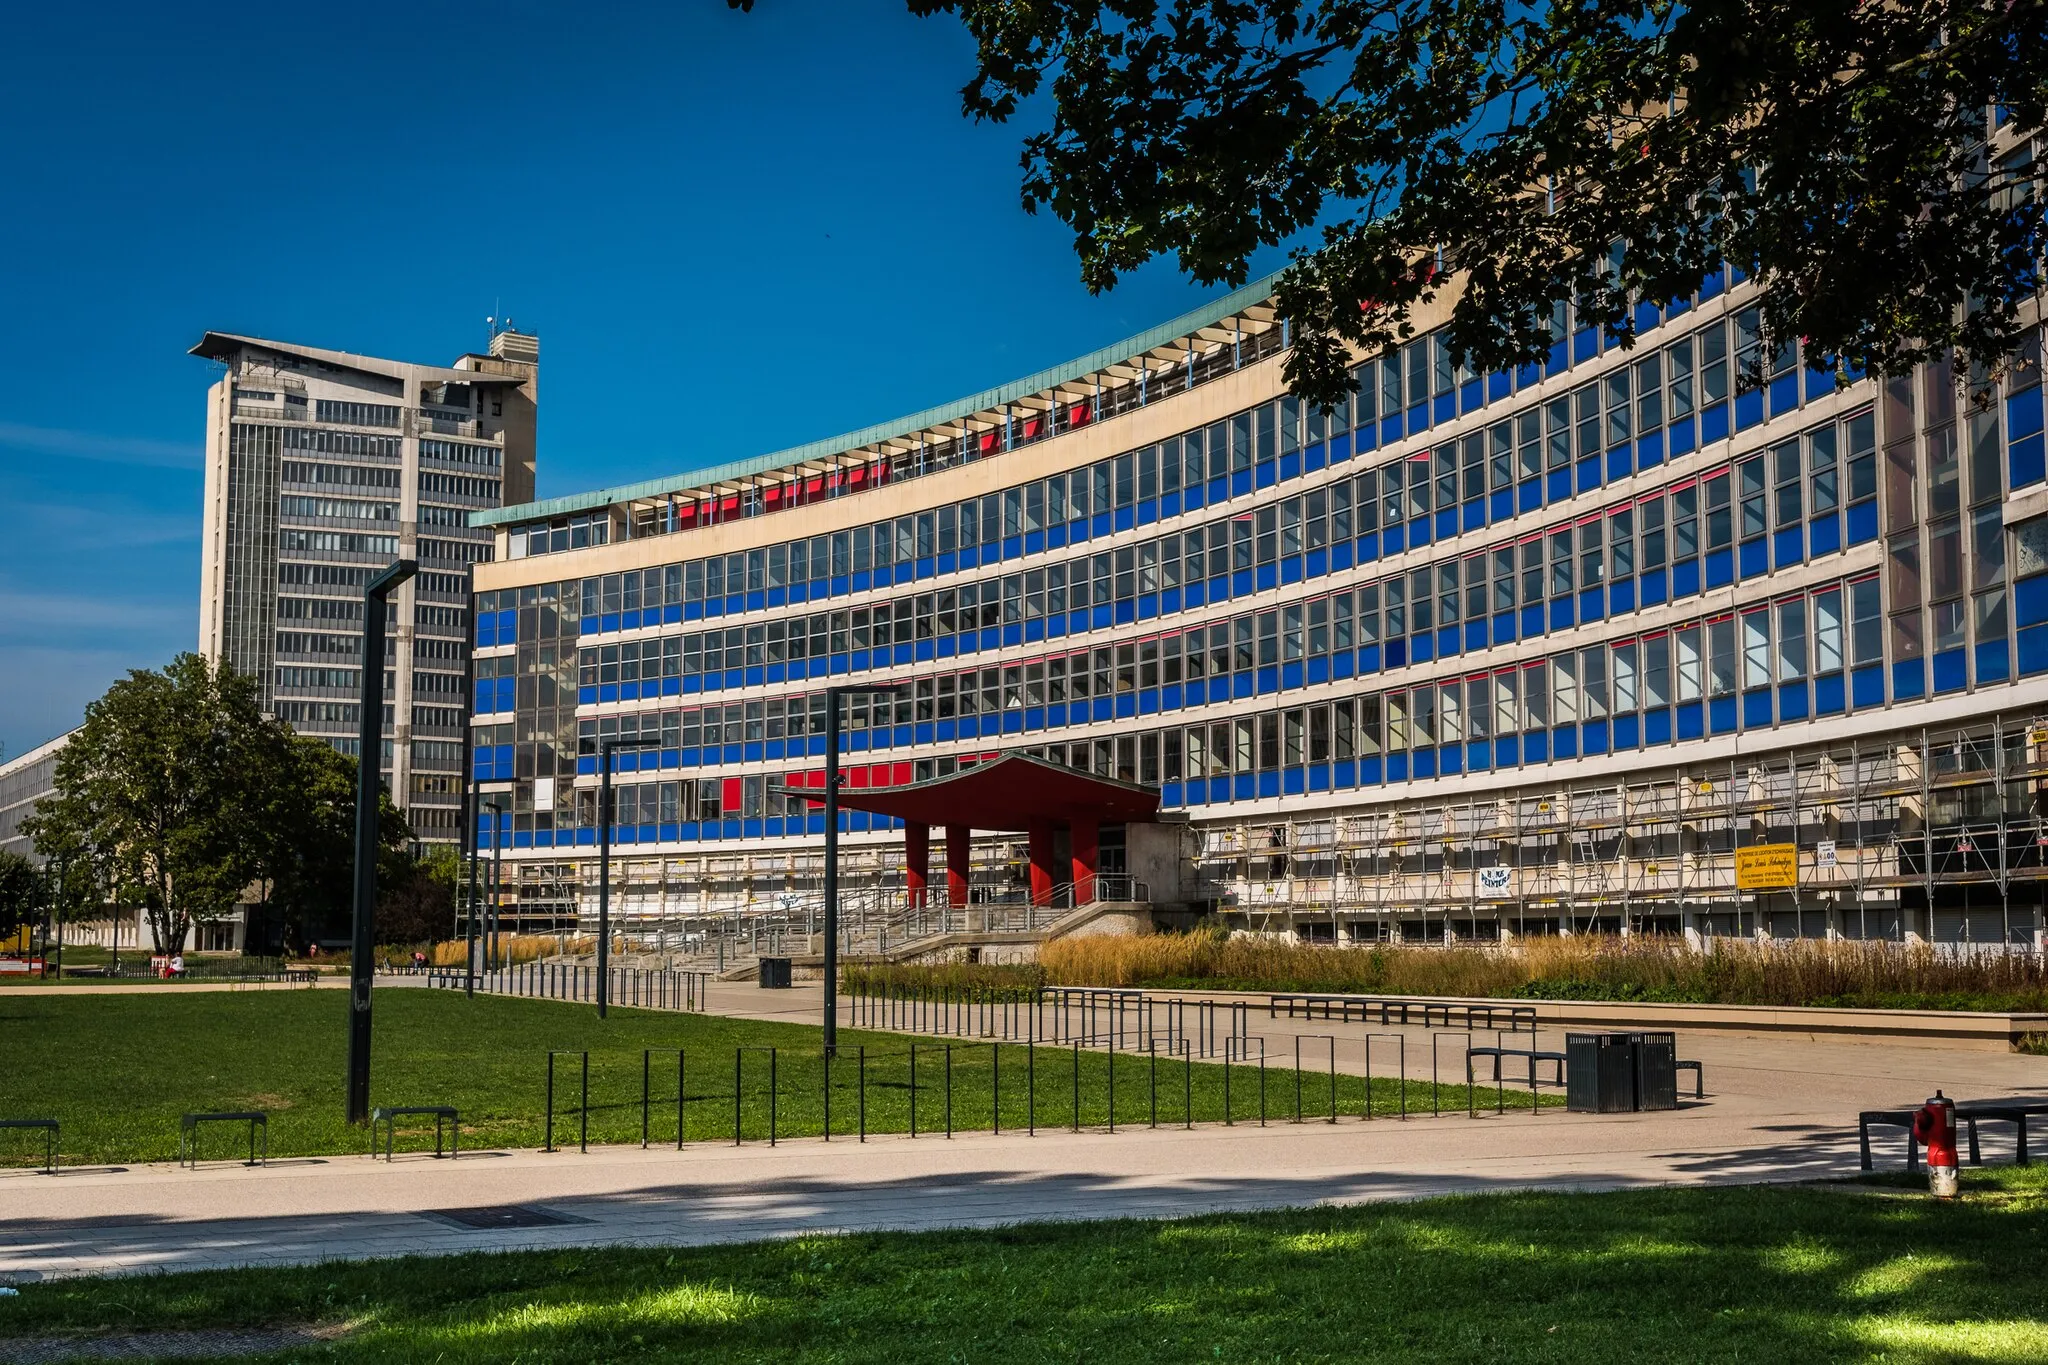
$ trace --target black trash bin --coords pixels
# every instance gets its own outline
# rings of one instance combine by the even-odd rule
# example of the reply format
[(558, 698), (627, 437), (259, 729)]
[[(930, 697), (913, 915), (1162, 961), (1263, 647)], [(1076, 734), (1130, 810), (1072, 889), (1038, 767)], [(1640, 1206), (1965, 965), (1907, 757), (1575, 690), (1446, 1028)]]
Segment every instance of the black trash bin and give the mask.
[(1677, 1096), (1675, 1034), (1668, 1032), (1647, 1032), (1632, 1035), (1635, 1051), (1635, 1107), (1639, 1110), (1676, 1110)]
[(1567, 1109), (1577, 1112), (1604, 1113), (1633, 1112), (1636, 1108), (1637, 1036), (1623, 1033), (1570, 1034), (1566, 1038), (1566, 1075)]
[(786, 989), (792, 986), (791, 958), (785, 957), (761, 957), (759, 961), (759, 987), (766, 989)]

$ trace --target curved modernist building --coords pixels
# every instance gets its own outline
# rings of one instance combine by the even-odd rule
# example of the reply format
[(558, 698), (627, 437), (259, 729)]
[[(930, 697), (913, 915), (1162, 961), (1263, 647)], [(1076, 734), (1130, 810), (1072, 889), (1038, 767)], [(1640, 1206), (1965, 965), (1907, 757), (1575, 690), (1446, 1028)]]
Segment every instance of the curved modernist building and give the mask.
[(644, 925), (800, 907), (817, 889), (822, 816), (788, 792), (820, 784), (827, 684), (897, 682), (896, 697), (852, 700), (845, 718), (846, 813), (848, 884), (902, 902), (907, 847), (915, 900), (961, 893), (918, 890), (926, 834), (871, 790), (933, 782), (1012, 753), (1158, 792), (1161, 825), (1080, 833), (1001, 831), (950, 853), (972, 901), (1000, 901), (1047, 866), (1137, 879), (1116, 895), (1330, 942), (1605, 930), (2034, 941), (2042, 922), (2043, 780), (2048, 777), (2048, 530), (2038, 343), (2006, 374), (1930, 365), (1908, 379), (1840, 383), (1792, 349), (1766, 355), (1741, 281), (1722, 277), (1680, 305), (1639, 308), (1631, 348), (1561, 313), (1547, 362), (1500, 374), (1463, 370), (1433, 333), (1359, 363), (1354, 401), (1326, 414), (1288, 397), (1281, 373), (1288, 342), (1263, 281), (1118, 345), (962, 401), (760, 459), (478, 515), (497, 530), (496, 562), (478, 567), (474, 771), (509, 806), (501, 843), (528, 924), (593, 910), (598, 742), (621, 739), (614, 835), (615, 913)]

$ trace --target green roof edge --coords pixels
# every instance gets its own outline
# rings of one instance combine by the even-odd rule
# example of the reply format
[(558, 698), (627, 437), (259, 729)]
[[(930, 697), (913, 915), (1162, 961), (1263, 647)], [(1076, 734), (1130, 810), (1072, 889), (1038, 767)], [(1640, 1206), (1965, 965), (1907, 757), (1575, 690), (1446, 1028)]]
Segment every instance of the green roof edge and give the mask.
[(1159, 346), (1223, 319), (1271, 296), (1279, 270), (1236, 289), (1203, 306), (1140, 333), (1067, 362), (949, 403), (835, 436), (759, 456), (696, 469), (661, 478), (471, 513), (469, 525), (487, 526), (559, 516), (640, 498), (660, 496), (723, 480), (763, 473), (890, 439), (961, 418), (1045, 390)]

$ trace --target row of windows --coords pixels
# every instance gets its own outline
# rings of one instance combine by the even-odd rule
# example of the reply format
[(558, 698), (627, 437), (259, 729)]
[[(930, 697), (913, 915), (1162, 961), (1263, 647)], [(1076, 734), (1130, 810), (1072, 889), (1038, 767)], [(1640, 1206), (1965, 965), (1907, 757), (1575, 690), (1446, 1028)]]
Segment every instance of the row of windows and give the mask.
[(282, 463), (281, 477), (285, 483), (397, 489), (400, 485), (399, 471), (388, 467), (315, 463), (287, 460)]
[(417, 553), (421, 559), (461, 563), (473, 563), (488, 562), (492, 555), (492, 544), (487, 541), (456, 541), (423, 537), (417, 542)]
[(500, 499), (502, 485), (498, 479), (424, 471), (419, 474), (419, 489), (422, 494), (441, 494), (469, 497), (495, 503)]
[(360, 686), (361, 673), (359, 668), (329, 668), (290, 666), (278, 666), (275, 671), (275, 686), (281, 690), (324, 688), (337, 689), (354, 689)]
[(398, 537), (345, 532), (281, 529), (279, 533), (279, 549), (285, 551), (307, 553), (343, 553), (394, 556), (398, 549)]
[(369, 502), (358, 500), (287, 495), (281, 498), (280, 513), (285, 516), (339, 518), (376, 521), (396, 521), (398, 514), (398, 504)]
[(281, 431), (284, 450), (297, 450), (315, 453), (390, 459), (399, 459), (402, 455), (402, 440), (396, 437), (288, 426)]
[(486, 468), (496, 468), (501, 464), (502, 454), (496, 447), (434, 438), (422, 438), (420, 442), (420, 455), (422, 460)]
[(290, 562), (283, 562), (278, 565), (278, 581), (281, 585), (330, 586), (360, 590), (376, 571), (366, 567)]
[(421, 504), (418, 509), (418, 525), (468, 528), (469, 509), (429, 504)]
[(342, 400), (319, 399), (315, 405), (315, 417), (318, 422), (342, 425), (395, 428), (401, 425), (401, 406)]

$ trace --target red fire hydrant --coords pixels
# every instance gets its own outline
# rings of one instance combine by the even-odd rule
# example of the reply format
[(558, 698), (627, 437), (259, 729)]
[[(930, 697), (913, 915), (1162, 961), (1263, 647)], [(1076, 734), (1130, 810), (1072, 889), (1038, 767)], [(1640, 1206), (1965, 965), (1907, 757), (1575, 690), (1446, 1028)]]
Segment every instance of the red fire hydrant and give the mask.
[(1938, 1198), (1955, 1198), (1958, 1193), (1957, 1127), (1954, 1102), (1937, 1089), (1937, 1093), (1914, 1112), (1912, 1130), (1914, 1137), (1926, 1150), (1931, 1194)]

